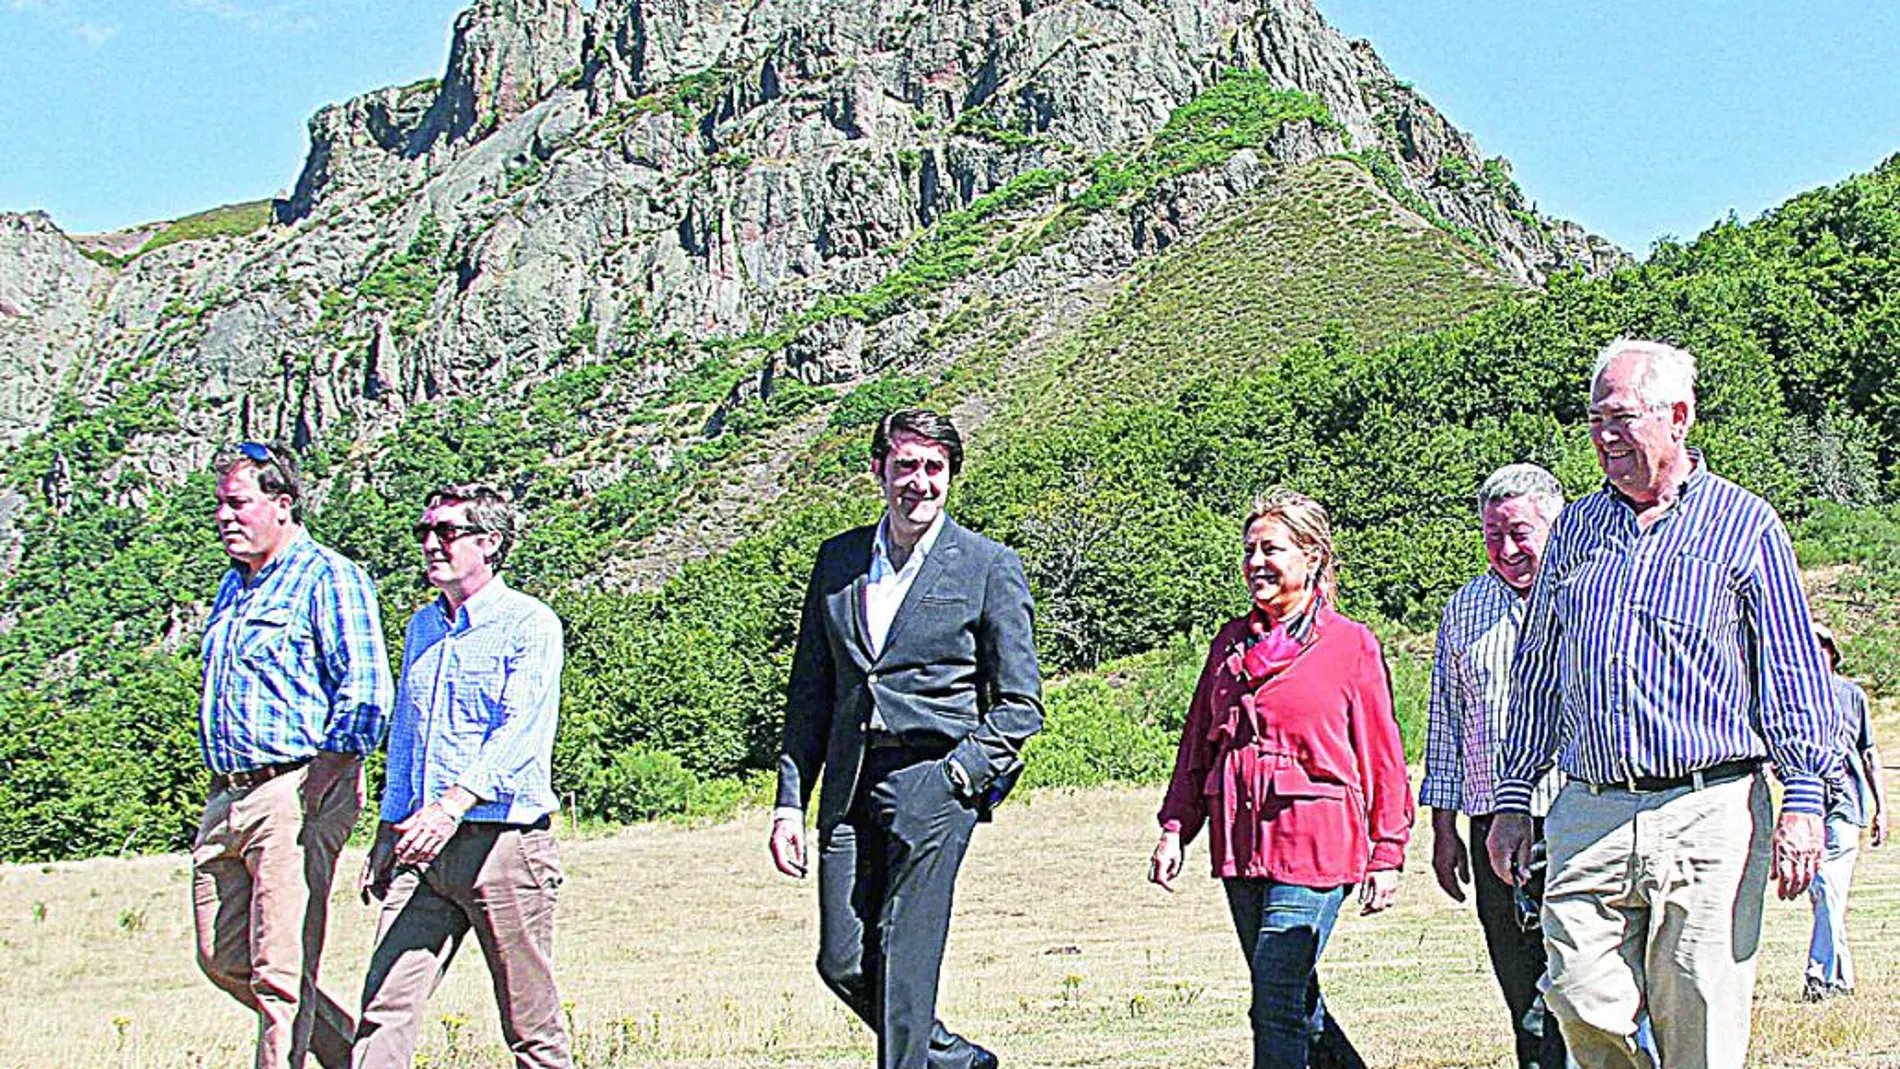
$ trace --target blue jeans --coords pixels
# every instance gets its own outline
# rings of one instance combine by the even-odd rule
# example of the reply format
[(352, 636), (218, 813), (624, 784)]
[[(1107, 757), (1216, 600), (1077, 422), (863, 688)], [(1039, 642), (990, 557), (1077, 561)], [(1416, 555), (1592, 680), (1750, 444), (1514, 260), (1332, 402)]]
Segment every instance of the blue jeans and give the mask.
[(1252, 984), (1250, 1015), (1254, 1041), (1254, 1069), (1364, 1069), (1365, 1064), (1337, 1024), (1325, 1010), (1315, 969), (1350, 886), (1316, 889), (1260, 879), (1229, 878), (1223, 881), (1234, 923), (1249, 962)]

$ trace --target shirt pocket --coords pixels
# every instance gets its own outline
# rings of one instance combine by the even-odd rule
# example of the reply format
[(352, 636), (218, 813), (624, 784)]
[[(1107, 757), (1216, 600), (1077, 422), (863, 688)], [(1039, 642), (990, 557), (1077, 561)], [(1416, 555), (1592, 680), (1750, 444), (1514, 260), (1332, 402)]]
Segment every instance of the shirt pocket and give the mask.
[(1697, 557), (1684, 555), (1672, 560), (1661, 572), (1647, 599), (1647, 609), (1652, 616), (1669, 626), (1705, 634), (1729, 630), (1739, 621), (1739, 602), (1727, 569), (1718, 563)]
[(509, 671), (508, 657), (502, 652), (470, 649), (452, 649), (446, 655), (442, 671), (445, 678), (452, 682), (453, 692), (451, 714), (457, 722), (485, 728), (499, 718)]
[(290, 607), (277, 607), (254, 614), (237, 625), (235, 640), (238, 646), (238, 655), (247, 662), (262, 669), (288, 670), (309, 659), (312, 644), (308, 623)]

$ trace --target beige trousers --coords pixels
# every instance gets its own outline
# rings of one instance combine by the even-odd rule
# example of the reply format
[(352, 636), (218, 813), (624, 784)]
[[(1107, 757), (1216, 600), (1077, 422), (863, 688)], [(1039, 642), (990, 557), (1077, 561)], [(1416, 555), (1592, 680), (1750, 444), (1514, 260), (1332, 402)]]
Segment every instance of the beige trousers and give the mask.
[(330, 894), (340, 850), (354, 827), (365, 797), (362, 772), (340, 778), (322, 798), (305, 801), (308, 766), (249, 789), (215, 791), (209, 799), (192, 852), (194, 913), (198, 964), (211, 981), (259, 1016), (256, 1069), (299, 1069), (310, 1052), (325, 1069), (348, 1065), (350, 1015), (316, 988)]
[(412, 1064), (426, 1005), (465, 937), (473, 930), (488, 965), (504, 1038), (515, 1065), (524, 1069), (572, 1069), (572, 1061), (552, 961), (556, 897), (562, 877), (554, 835), (548, 829), (475, 822), (462, 825), (427, 869), (404, 868), (397, 873), (384, 900), (364, 993), (354, 1057), (356, 1069), (405, 1069)]
[[(1771, 805), (1765, 777), (1758, 773), (1700, 790), (1684, 788), (1647, 795), (1607, 789), (1598, 794), (1577, 782), (1566, 784), (1546, 819), (1549, 865), (1543, 919), (1549, 965), (1547, 1004), (1557, 1014), (1572, 1058), (1585, 1069), (1741, 1069), (1749, 1045), (1753, 988), (1771, 846)], [(1637, 1021), (1647, 1010), (1662, 1063), (1658, 1066), (1636, 1043)]]

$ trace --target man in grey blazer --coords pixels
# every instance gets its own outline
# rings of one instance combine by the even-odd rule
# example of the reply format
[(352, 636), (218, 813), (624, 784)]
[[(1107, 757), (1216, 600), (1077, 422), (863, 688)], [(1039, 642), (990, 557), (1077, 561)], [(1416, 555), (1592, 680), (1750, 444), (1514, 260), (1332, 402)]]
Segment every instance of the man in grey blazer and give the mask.
[(1031, 600), (1021, 562), (1012, 550), (959, 526), (943, 509), (962, 460), (961, 437), (948, 419), (927, 410), (900, 410), (881, 419), (872, 438), (872, 466), (887, 507), (881, 522), (835, 536), (821, 547), (807, 588), (791, 673), (770, 849), (778, 869), (797, 878), (806, 874), (804, 810), (822, 768), (823, 782), (817, 823), (821, 931), (818, 970), (829, 987), (877, 1033), (879, 1069), (992, 1069), (996, 1056), (944, 1028), (934, 1013), (956, 876), (974, 828), (1020, 773), (1022, 747), (1042, 725), (1040, 682), (1033, 641)]

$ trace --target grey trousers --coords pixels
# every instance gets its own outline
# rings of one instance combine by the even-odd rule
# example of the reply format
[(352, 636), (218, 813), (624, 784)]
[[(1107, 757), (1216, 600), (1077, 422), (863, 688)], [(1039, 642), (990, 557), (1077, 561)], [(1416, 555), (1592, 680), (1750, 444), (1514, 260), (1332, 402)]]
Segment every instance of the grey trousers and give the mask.
[(516, 1066), (526, 1069), (572, 1069), (572, 1060), (552, 963), (555, 903), (562, 877), (554, 835), (547, 829), (477, 822), (462, 825), (427, 870), (403, 869), (393, 879), (383, 905), (365, 987), (352, 1064), (359, 1069), (405, 1069), (413, 1063), (423, 1011), (466, 935), (473, 931), (488, 963), (505, 1042)]
[(879, 1069), (968, 1069), (980, 1049), (944, 1028), (935, 1015), (940, 971), (949, 928), (955, 880), (978, 817), (956, 797), (942, 761), (903, 750), (873, 750), (867, 756), (857, 796), (845, 822), (820, 834), (819, 875), (821, 933), (818, 970), (830, 989), (877, 1034)]

